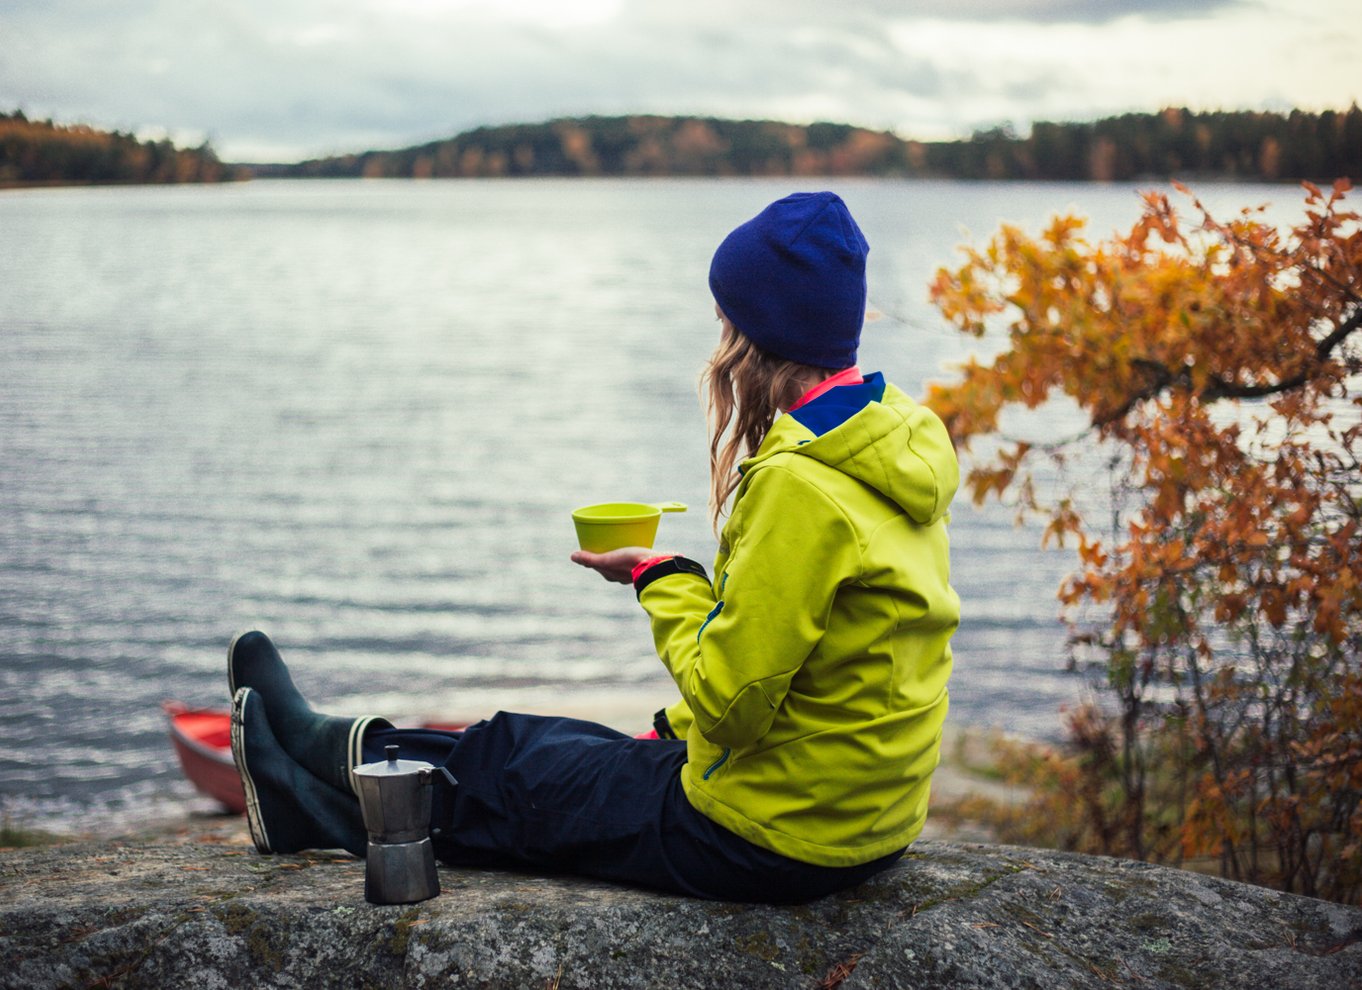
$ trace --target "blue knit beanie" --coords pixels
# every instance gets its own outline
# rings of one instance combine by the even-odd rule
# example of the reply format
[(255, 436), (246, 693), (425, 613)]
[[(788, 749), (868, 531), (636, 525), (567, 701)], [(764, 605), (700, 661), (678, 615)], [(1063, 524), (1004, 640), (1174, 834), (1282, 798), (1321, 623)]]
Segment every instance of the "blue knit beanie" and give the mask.
[(832, 192), (796, 193), (774, 203), (730, 233), (715, 252), (709, 275), (710, 290), (723, 313), (742, 334), (766, 351), (792, 361), (832, 369), (854, 366), (866, 305), (865, 265), (869, 246), (842, 199)]

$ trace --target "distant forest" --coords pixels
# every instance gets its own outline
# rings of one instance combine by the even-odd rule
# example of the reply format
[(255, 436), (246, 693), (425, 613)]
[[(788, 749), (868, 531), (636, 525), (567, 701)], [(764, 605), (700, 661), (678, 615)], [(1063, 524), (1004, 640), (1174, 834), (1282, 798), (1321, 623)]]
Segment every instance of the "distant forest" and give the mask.
[(1173, 107), (1158, 113), (1128, 114), (1087, 123), (1036, 123), (1025, 138), (1006, 128), (981, 131), (964, 140), (933, 142), (906, 140), (889, 133), (828, 122), (802, 126), (774, 122), (655, 116), (589, 117), (532, 124), (477, 128), (449, 139), (394, 151), (373, 151), (282, 166), (252, 166), (257, 175), (314, 177), (715, 176), (853, 175), (980, 179), (1125, 181), (1155, 178), (1206, 178), (1268, 181), (1362, 179), (1362, 110), (1355, 103), (1346, 112), (1198, 112)]
[(964, 140), (924, 142), (844, 124), (818, 123), (805, 126), (774, 122), (655, 116), (589, 117), (474, 129), (452, 138), (394, 151), (372, 151), (285, 165), (235, 165), (222, 163), (209, 145), (181, 150), (168, 141), (138, 141), (133, 135), (27, 119), (22, 112), (0, 113), (0, 185), (103, 183), (213, 182), (250, 177), (372, 177), (405, 178), (572, 176), (870, 176), (1018, 180), (1122, 181), (1170, 178), (1330, 182), (1342, 176), (1362, 182), (1362, 110), (1354, 103), (1346, 112), (1198, 112), (1176, 108), (1080, 123), (1037, 122), (1025, 137), (1005, 127), (981, 131)]
[(179, 149), (169, 140), (139, 141), (131, 134), (98, 130), (84, 125), (65, 126), (46, 121), (31, 121), (20, 110), (10, 114), (0, 113), (0, 186), (87, 184), (137, 184), (222, 181), (248, 177), (248, 172), (222, 163), (207, 144), (195, 149)]

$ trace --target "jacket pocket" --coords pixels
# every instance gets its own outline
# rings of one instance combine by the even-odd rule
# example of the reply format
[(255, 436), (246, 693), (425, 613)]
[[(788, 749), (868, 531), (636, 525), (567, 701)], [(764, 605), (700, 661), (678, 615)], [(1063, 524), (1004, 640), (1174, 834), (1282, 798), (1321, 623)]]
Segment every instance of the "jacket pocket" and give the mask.
[(725, 747), (722, 753), (717, 760), (710, 765), (704, 772), (702, 776), (702, 780), (707, 780), (722, 766), (726, 763), (731, 754), (731, 748)]
[(702, 635), (707, 627), (722, 611), (724, 607), (724, 601), (720, 600), (708, 614), (696, 633), (696, 642), (699, 643)]

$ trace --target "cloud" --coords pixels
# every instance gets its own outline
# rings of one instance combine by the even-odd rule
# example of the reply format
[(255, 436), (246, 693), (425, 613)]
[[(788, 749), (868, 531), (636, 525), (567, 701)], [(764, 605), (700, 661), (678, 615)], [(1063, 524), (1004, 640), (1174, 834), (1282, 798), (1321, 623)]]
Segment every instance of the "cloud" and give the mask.
[(843, 23), (880, 23), (894, 21), (929, 19), (966, 23), (997, 22), (1048, 24), (1105, 24), (1128, 16), (1154, 21), (1164, 21), (1203, 17), (1219, 12), (1256, 7), (1256, 0), (959, 0), (945, 5), (938, 0), (858, 0), (854, 3), (832, 5), (823, 0), (695, 0), (679, 5), (669, 0), (638, 0), (625, 6), (623, 16), (670, 22), (703, 18), (720, 21), (822, 23), (832, 17)]
[(1336, 27), (1350, 0), (1321, 0), (1305, 9), (1286, 0), (956, 0), (867, 0), (839, 5), (817, 0), (320, 0), (125, 0), (6, 0), (0, 11), (0, 106), (125, 129), (156, 127), (196, 140), (206, 133), (229, 160), (277, 160), (416, 143), (475, 126), (592, 113), (691, 113), (804, 121), (831, 119), (929, 137), (965, 134), (977, 126), (1155, 107), (1165, 102), (1240, 106), (1311, 98), (1340, 106), (1359, 95), (1337, 81), (1355, 76), (1356, 29)]
[(1168, 21), (1202, 17), (1236, 8), (1245, 8), (1254, 5), (1246, 0), (968, 0), (953, 3), (943, 11), (942, 4), (913, 0), (901, 5), (881, 4), (886, 8), (897, 7), (898, 11), (913, 17), (933, 17), (955, 21), (1008, 21), (1042, 24), (1106, 24), (1125, 17), (1137, 17), (1152, 21)]

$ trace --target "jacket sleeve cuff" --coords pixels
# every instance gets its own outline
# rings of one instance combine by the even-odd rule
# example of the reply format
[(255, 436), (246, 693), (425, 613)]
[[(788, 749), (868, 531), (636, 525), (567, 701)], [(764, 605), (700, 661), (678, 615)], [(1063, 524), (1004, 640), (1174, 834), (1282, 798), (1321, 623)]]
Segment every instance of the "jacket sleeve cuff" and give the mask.
[(653, 736), (659, 739), (677, 740), (678, 736), (668, 717), (667, 709), (663, 708), (655, 714), (653, 725)]
[[(700, 577), (708, 581), (707, 572), (702, 565), (688, 558), (680, 556), (664, 557), (639, 571), (634, 572), (633, 583), (637, 596), (641, 598), (642, 591), (649, 585), (660, 578), (679, 573), (689, 573)], [(643, 564), (650, 564), (648, 560)]]

